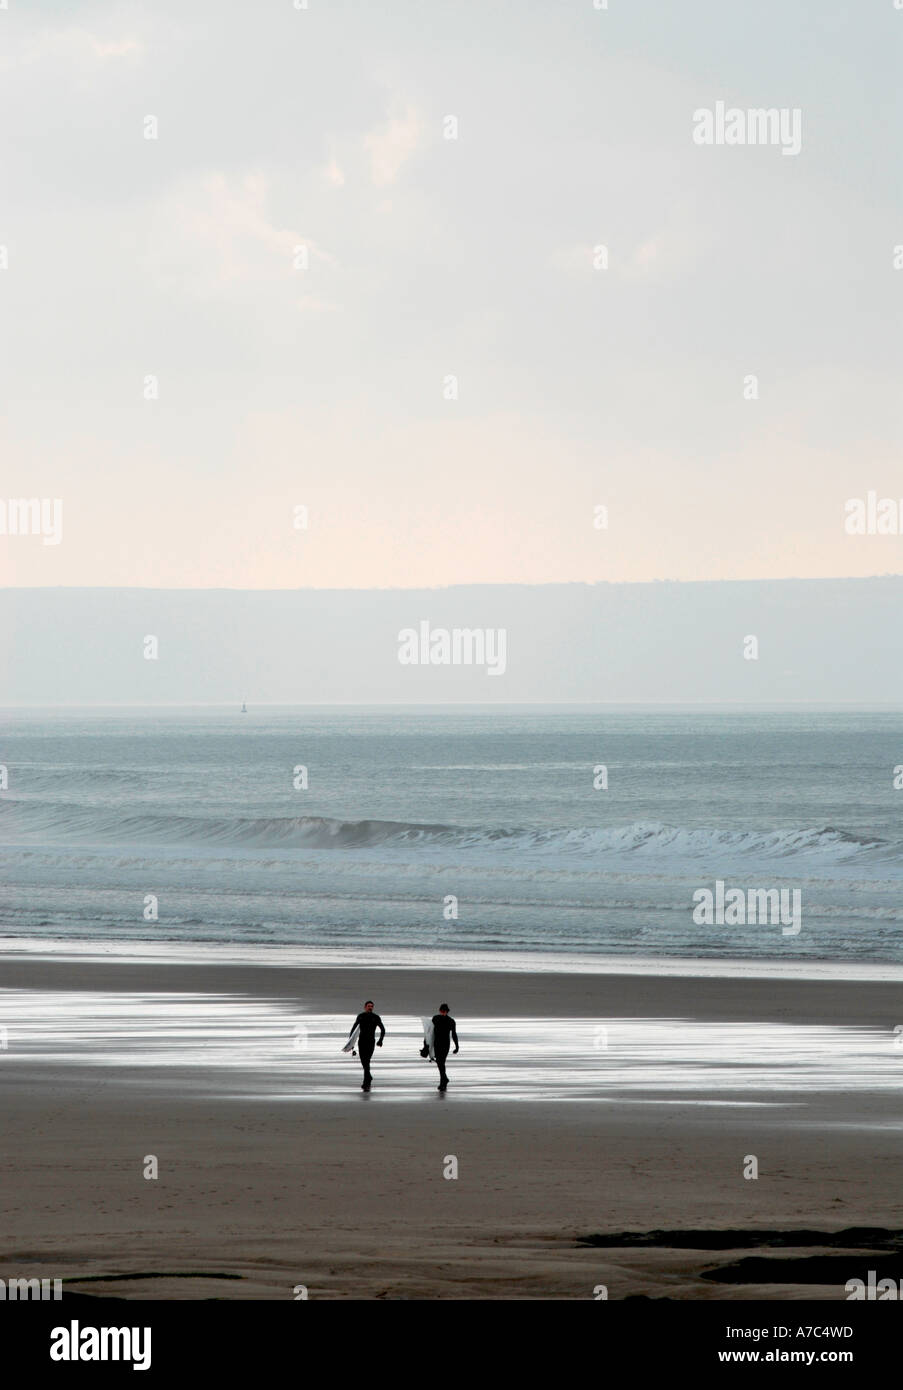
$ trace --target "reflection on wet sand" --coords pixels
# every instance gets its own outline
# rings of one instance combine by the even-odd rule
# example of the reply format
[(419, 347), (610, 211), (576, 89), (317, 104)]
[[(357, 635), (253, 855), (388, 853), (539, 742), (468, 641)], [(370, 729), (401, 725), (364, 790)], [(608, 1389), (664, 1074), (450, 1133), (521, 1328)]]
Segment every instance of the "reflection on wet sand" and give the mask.
[[(462, 1050), (450, 1059), (450, 1099), (528, 1101), (674, 1100), (709, 1105), (804, 1104), (807, 1094), (886, 1092), (900, 1087), (903, 1053), (892, 1030), (763, 1022), (706, 1022), (689, 1019), (528, 1019), (481, 1018), (459, 1021)], [(284, 1001), (230, 994), (174, 992), (0, 990), (0, 1020), (7, 1042), (0, 1066), (108, 1068), (110, 1080), (129, 1081), (124, 1069), (160, 1087), (266, 1099), (348, 1099), (360, 1082), (358, 1059), (340, 1052), (352, 1017), (303, 1012)], [(435, 1094), (436, 1068), (418, 1056), (422, 1038), (418, 1018), (388, 1016), (385, 1048), (375, 1054), (373, 1098), (408, 1101)]]

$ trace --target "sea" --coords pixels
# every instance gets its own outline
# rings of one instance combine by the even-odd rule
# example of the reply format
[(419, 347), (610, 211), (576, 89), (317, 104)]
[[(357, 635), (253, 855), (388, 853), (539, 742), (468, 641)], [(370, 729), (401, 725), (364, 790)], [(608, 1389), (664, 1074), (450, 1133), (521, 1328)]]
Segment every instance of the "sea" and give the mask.
[[(0, 819), (0, 935), (49, 950), (53, 943), (153, 943), (159, 948), (294, 946), (343, 960), (415, 957), (484, 959), (513, 953), (538, 958), (867, 962), (903, 962), (903, 712), (874, 710), (644, 706), (256, 707), (238, 707), (9, 709), (2, 712)], [(776, 920), (699, 921), (699, 892), (799, 891), (799, 930), (790, 933)]]

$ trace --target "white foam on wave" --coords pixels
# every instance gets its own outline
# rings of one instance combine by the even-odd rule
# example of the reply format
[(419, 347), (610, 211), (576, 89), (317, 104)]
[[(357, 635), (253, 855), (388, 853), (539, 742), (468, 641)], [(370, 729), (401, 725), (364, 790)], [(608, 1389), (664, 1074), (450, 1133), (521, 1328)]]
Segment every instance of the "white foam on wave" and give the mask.
[(735, 830), (707, 826), (685, 827), (647, 821), (607, 827), (564, 827), (462, 826), (376, 819), (347, 820), (315, 816), (211, 816), (90, 807), (34, 799), (2, 797), (0, 824), (12, 843), (106, 843), (117, 846), (141, 844), (219, 846), (258, 849), (378, 851), (404, 854), (421, 851), (495, 857), (512, 855), (543, 860), (558, 856), (564, 864), (617, 856), (674, 864), (726, 858), (772, 863), (801, 858), (829, 865), (858, 861), (903, 864), (903, 845), (874, 838), (861, 838), (833, 826), (762, 830)]

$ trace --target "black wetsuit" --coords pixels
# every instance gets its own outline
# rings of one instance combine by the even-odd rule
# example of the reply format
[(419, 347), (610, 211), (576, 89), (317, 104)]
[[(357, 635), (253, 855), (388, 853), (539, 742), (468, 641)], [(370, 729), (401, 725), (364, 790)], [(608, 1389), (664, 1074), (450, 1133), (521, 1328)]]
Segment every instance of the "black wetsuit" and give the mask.
[(355, 1026), (360, 1029), (356, 1045), (364, 1073), (364, 1083), (371, 1082), (370, 1062), (374, 1049), (377, 1029), (380, 1030), (380, 1044), (385, 1035), (385, 1028), (379, 1015), (374, 1012), (364, 1011), (358, 1015), (349, 1034), (353, 1033)]
[(457, 1051), (458, 1043), (455, 1020), (449, 1015), (440, 1013), (434, 1016), (432, 1021), (434, 1029), (434, 1041), (433, 1046), (437, 1065), (439, 1070), (441, 1087), (447, 1085), (448, 1079), (445, 1068), (445, 1062), (448, 1055), (451, 1041), (453, 1041)]

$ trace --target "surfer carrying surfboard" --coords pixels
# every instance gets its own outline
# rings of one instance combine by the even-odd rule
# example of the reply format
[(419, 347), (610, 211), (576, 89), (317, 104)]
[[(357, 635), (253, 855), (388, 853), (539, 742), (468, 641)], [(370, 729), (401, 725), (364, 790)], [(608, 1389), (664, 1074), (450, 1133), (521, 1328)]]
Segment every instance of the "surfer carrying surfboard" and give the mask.
[(454, 1053), (458, 1054), (459, 1048), (455, 1019), (450, 1016), (448, 1003), (444, 1003), (439, 1005), (439, 1013), (431, 1019), (433, 1029), (432, 1044), (432, 1051), (439, 1070), (440, 1079), (438, 1090), (445, 1091), (448, 1085), (445, 1063), (449, 1052), (450, 1042), (454, 1041)]
[[(372, 1081), (370, 1063), (375, 1045), (381, 1047), (386, 1031), (380, 1016), (373, 1012), (373, 1000), (367, 1000), (364, 1006), (364, 1011), (358, 1015), (349, 1033), (349, 1041), (356, 1035), (356, 1046), (364, 1073), (361, 1089), (369, 1091)], [(380, 1034), (378, 1042), (375, 1037), (378, 1030)]]

